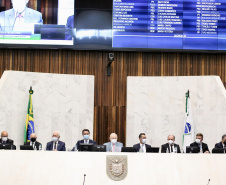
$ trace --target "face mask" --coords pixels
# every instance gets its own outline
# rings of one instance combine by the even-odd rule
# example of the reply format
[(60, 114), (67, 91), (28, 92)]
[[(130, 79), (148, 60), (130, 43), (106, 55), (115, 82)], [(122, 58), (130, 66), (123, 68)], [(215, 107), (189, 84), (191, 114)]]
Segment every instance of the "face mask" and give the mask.
[(36, 141), (36, 138), (31, 138), (31, 141), (34, 142)]
[(200, 143), (200, 139), (196, 139), (196, 143), (199, 144)]
[(118, 139), (111, 139), (111, 143), (114, 144), (116, 144), (117, 140)]
[(145, 144), (146, 144), (146, 139), (142, 139), (142, 143)]
[(56, 137), (52, 137), (52, 141), (55, 142), (59, 141), (58, 140), (58, 138)]
[(7, 137), (2, 137), (3, 142), (4, 141), (7, 141)]
[(89, 139), (89, 135), (84, 135), (83, 138), (84, 136), (84, 140), (88, 140)]
[(225, 146), (226, 144), (226, 139), (224, 142)]
[(173, 144), (173, 140), (168, 140), (168, 142), (170, 145)]

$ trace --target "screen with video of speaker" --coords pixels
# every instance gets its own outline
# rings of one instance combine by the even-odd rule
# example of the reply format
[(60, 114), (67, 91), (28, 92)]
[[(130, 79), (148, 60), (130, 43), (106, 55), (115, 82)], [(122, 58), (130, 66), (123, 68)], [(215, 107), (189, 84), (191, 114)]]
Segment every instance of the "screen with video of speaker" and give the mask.
[(73, 41), (71, 32), (73, 32), (74, 25), (71, 21), (71, 17), (74, 16), (74, 0), (13, 0), (1, 0), (0, 11), (0, 44), (4, 47), (10, 46), (21, 47), (31, 46), (39, 48), (40, 45), (47, 46), (56, 46), (60, 47), (67, 46), (65, 47), (73, 46)]

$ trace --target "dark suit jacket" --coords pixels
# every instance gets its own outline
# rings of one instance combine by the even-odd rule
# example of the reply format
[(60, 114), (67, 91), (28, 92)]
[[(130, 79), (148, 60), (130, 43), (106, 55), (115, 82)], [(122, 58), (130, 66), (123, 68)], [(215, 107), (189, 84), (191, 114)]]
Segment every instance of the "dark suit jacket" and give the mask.
[[(84, 139), (82, 140), (77, 141), (76, 145), (77, 147), (78, 150), (80, 146), (80, 143), (84, 143)], [(94, 141), (90, 139), (89, 138), (89, 143), (93, 143), (93, 145), (97, 145), (96, 141)]]
[(222, 142), (217, 143), (215, 144), (215, 148), (223, 148), (223, 146)]
[[(140, 147), (140, 143), (133, 145), (133, 149), (134, 148), (136, 152), (139, 152)], [(151, 145), (145, 144), (146, 148), (147, 150), (147, 148), (151, 148)]]
[[(58, 151), (66, 151), (65, 144), (64, 142), (60, 141), (58, 141), (57, 150)], [(47, 143), (46, 150), (52, 151), (53, 149), (53, 141), (51, 141)]]
[[(10, 139), (7, 139), (6, 143), (5, 144), (7, 145), (13, 145), (14, 143), (14, 141)], [(4, 144), (3, 142), (1, 138), (0, 140), (0, 144)]]
[(65, 31), (65, 40), (72, 40), (72, 35), (74, 34), (72, 34), (74, 27), (74, 15), (70, 16), (69, 16), (67, 20)]
[[(202, 143), (202, 147), (203, 153), (207, 151), (209, 151), (208, 146), (206, 143)], [(190, 146), (193, 147), (199, 147), (199, 145), (195, 142), (193, 143), (191, 143)]]
[[(36, 149), (39, 150), (40, 146), (42, 149), (42, 144), (36, 141), (35, 144)], [(30, 142), (26, 142), (26, 143), (23, 144), (25, 145), (29, 145), (30, 147)]]
[[(161, 146), (161, 153), (166, 153), (168, 147), (168, 151), (170, 152), (169, 143), (167, 143)], [(174, 143), (174, 147), (178, 148), (177, 149), (177, 153), (181, 153), (179, 145), (175, 144)]]

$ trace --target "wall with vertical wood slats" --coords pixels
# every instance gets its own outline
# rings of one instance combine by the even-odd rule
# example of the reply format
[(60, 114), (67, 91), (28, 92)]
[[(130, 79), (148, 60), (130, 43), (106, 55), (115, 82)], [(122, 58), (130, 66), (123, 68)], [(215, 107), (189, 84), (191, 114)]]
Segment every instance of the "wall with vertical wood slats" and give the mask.
[(119, 135), (119, 140), (125, 144), (126, 120), (126, 94), (127, 76), (176, 76), (215, 75), (219, 75), (225, 87), (226, 85), (226, 54), (194, 53), (159, 53), (137, 52), (115, 52), (115, 60), (111, 65), (112, 73), (111, 77), (106, 75), (106, 68), (108, 61), (108, 52), (102, 51), (83, 51), (61, 50), (37, 50), (15, 49), (2, 49), (0, 52), (0, 75), (2, 75), (5, 70), (12, 70), (36, 72), (67, 74), (95, 75), (94, 124), (94, 139), (100, 144), (106, 142), (111, 132), (115, 132)]

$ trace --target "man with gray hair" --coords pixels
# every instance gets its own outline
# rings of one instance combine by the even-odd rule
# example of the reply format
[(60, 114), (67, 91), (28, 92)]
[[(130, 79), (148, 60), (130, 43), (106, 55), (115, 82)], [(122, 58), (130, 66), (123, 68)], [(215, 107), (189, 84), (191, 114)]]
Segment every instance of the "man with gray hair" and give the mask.
[(60, 133), (58, 131), (54, 131), (52, 135), (52, 141), (48, 142), (46, 146), (46, 150), (53, 151), (66, 151), (65, 144), (65, 143), (59, 140), (60, 136)]
[(215, 148), (223, 148), (224, 149), (224, 153), (226, 153), (226, 135), (225, 133), (222, 137), (222, 140), (218, 143), (215, 144)]
[(110, 142), (106, 143), (103, 144), (106, 145), (106, 151), (109, 152), (121, 152), (121, 147), (122, 149), (123, 145), (121, 142), (117, 142), (117, 134), (115, 133), (111, 133), (109, 138), (110, 140)]
[(179, 145), (178, 145), (174, 143), (175, 141), (175, 137), (174, 135), (170, 135), (167, 137), (168, 143), (165, 144), (161, 146), (161, 153), (181, 153)]

